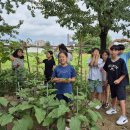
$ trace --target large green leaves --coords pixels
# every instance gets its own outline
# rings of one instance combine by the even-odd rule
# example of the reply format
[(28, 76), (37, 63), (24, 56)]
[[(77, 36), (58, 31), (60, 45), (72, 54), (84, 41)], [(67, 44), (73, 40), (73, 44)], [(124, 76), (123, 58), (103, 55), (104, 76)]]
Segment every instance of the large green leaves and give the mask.
[(14, 117), (12, 115), (8, 114), (3, 114), (0, 118), (0, 122), (1, 126), (4, 126), (11, 122), (12, 122), (12, 121)]
[(59, 105), (59, 107), (55, 109), (54, 109), (49, 113), (48, 117), (55, 118), (57, 118), (63, 115), (70, 110), (69, 109), (69, 108), (63, 104)]
[(2, 97), (0, 97), (0, 104), (6, 107), (9, 102), (6, 98)]
[(72, 117), (70, 123), (70, 129), (73, 130), (82, 130), (80, 129), (81, 121), (76, 117)]
[(40, 108), (36, 107), (34, 107), (35, 111), (35, 115), (37, 120), (39, 124), (44, 120), (46, 113), (46, 111)]
[(31, 130), (33, 127), (33, 122), (32, 118), (28, 116), (24, 116), (23, 118), (19, 120), (14, 122), (14, 126), (12, 130)]
[(62, 118), (59, 118), (57, 122), (57, 126), (58, 130), (65, 130), (65, 119), (61, 117)]

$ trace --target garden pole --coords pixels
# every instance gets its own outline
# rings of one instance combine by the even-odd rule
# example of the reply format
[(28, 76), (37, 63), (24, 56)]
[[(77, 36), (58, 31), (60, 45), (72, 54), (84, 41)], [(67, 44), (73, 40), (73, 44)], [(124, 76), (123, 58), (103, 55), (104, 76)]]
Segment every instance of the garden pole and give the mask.
[(82, 73), (83, 75), (82, 70), (82, 38), (81, 40), (80, 46), (80, 50), (81, 62), (81, 84), (82, 82)]
[(27, 48), (24, 50), (26, 50), (27, 60), (29, 73), (32, 72), (30, 70), (30, 66), (28, 53)]
[[(38, 66), (38, 60), (37, 63), (37, 78), (38, 76), (38, 71), (39, 73)], [(38, 56), (38, 45), (39, 45), (37, 41), (37, 58)]]
[[(48, 81), (47, 83), (47, 87), (46, 85), (47, 89), (47, 98), (49, 96), (48, 89)], [(49, 130), (49, 126), (48, 125), (47, 130)], [(48, 113), (48, 108), (47, 110), (47, 115)]]
[(76, 105), (77, 115), (79, 110), (78, 107), (78, 92), (79, 94), (78, 90), (79, 92), (78, 87), (77, 85), (77, 100)]

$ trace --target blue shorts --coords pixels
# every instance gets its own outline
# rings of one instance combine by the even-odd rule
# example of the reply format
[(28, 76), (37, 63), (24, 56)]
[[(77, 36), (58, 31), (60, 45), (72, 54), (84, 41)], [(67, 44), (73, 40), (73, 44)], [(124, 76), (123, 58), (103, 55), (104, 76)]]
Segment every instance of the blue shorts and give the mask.
[(89, 80), (88, 84), (89, 83), (88, 87), (89, 86), (91, 92), (103, 93), (101, 92), (103, 92), (102, 83), (101, 81), (97, 80)]
[(110, 85), (111, 94), (111, 98), (116, 98), (116, 96), (119, 101), (122, 100), (126, 100), (126, 87), (124, 86), (114, 85)]
[(68, 103), (72, 102), (72, 100), (63, 94), (57, 94), (56, 97), (58, 100), (65, 100), (67, 104)]

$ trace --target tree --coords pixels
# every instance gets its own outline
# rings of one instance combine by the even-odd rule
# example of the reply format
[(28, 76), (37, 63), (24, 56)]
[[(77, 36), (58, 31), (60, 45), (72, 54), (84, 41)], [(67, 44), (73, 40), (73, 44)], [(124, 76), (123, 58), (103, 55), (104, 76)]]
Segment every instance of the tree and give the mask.
[[(129, 0), (51, 0), (53, 1), (47, 0), (41, 0), (40, 2), (40, 6), (39, 8), (43, 11), (41, 11), (45, 18), (47, 18), (51, 16), (57, 16), (58, 18), (57, 22), (62, 26), (66, 26), (70, 29), (75, 30), (80, 32), (80, 36), (86, 35), (88, 33), (93, 35), (97, 34), (100, 38), (100, 45), (102, 50), (106, 49), (106, 43), (107, 37), (109, 30), (111, 30), (115, 32), (119, 32), (121, 29), (123, 32), (123, 34), (129, 36), (130, 34), (130, 30), (127, 28), (130, 24), (130, 4)], [(83, 10), (80, 6), (79, 8), (79, 2), (83, 4), (84, 4), (85, 8), (87, 8)]]
[(7, 14), (15, 13), (17, 11), (14, 9), (18, 8), (22, 3), (22, 5), (26, 3), (27, 3), (27, 6), (29, 10), (31, 10), (32, 15), (33, 17), (34, 15), (34, 13), (31, 9), (32, 5), (31, 7), (31, 4), (35, 3), (34, 2), (29, 0), (25, 1), (27, 0), (0, 0), (0, 38), (1, 40), (2, 36), (8, 35), (12, 37), (14, 37), (16, 33), (17, 35), (18, 33), (18, 31), (17, 30), (23, 22), (21, 19), (18, 24), (14, 26), (13, 24), (13, 26), (8, 24), (4, 19), (4, 17), (2, 17), (3, 12), (6, 11)]

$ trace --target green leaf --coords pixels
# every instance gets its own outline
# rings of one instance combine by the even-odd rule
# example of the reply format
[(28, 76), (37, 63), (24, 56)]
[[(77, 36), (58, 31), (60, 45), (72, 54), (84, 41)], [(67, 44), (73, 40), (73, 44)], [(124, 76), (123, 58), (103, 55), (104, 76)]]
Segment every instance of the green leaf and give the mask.
[(14, 125), (12, 130), (31, 130), (33, 127), (33, 122), (32, 118), (28, 116), (24, 116), (23, 118), (19, 120), (14, 122)]
[(101, 130), (96, 126), (92, 127), (91, 126), (91, 130)]
[(48, 117), (55, 118), (57, 118), (63, 115), (70, 110), (69, 109), (69, 108), (63, 104), (58, 106), (60, 107), (55, 109), (54, 109), (49, 113)]
[(97, 122), (98, 118), (97, 114), (93, 111), (89, 109), (87, 110), (89, 115), (92, 120), (92, 121)]
[(28, 102), (23, 102), (23, 103), (18, 105), (19, 109), (23, 111), (24, 110), (29, 109), (33, 107), (32, 105), (28, 104)]
[(35, 111), (35, 115), (37, 120), (39, 124), (44, 120), (46, 113), (46, 111), (40, 108), (36, 107), (34, 107)]
[(70, 123), (70, 130), (81, 130), (80, 126), (81, 124), (80, 120), (76, 117), (72, 117)]
[(19, 110), (19, 108), (17, 107), (12, 107), (10, 108), (9, 109), (9, 113), (12, 114)]
[(82, 122), (89, 122), (89, 120), (85, 117), (87, 116), (79, 115), (76, 117)]
[(12, 122), (12, 121), (14, 117), (11, 115), (9, 114), (5, 114), (0, 117), (0, 122), (1, 126), (4, 126), (9, 123)]
[(49, 117), (47, 117), (46, 119), (45, 117), (43, 124), (41, 125), (45, 126), (48, 126), (53, 123), (54, 119), (53, 119)]
[(61, 117), (62, 118), (59, 118), (57, 122), (57, 126), (58, 130), (65, 130), (65, 119)]
[(2, 97), (0, 97), (0, 104), (6, 107), (7, 106), (9, 102), (6, 98)]

